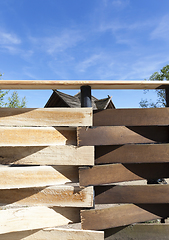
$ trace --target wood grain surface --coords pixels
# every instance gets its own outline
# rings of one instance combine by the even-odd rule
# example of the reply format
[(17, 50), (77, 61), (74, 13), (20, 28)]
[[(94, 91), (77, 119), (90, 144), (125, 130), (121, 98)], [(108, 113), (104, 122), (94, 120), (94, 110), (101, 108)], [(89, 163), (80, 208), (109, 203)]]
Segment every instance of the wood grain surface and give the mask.
[(169, 203), (169, 197), (168, 199), (169, 193), (169, 185), (162, 185), (155, 184), (151, 185), (139, 185), (131, 186), (123, 185), (125, 186), (120, 185), (106, 186), (99, 186), (95, 187), (95, 203), (98, 204), (105, 204), (124, 203), (132, 203), (137, 204), (144, 203), (142, 204), (161, 203)]
[(36, 146), (57, 145), (76, 145), (76, 129), (63, 127), (62, 128), (48, 127), (0, 127), (0, 146)]
[(142, 163), (169, 162), (169, 144), (125, 144), (127, 145), (122, 145), (96, 146), (95, 149), (95, 164), (117, 163)]
[(36, 108), (1, 108), (0, 115), (0, 126), (54, 126), (91, 126), (92, 124), (92, 108)]
[(169, 163), (144, 163), (140, 164), (113, 164), (101, 165), (97, 165), (93, 167), (80, 168), (79, 173), (79, 177), (80, 185), (82, 186), (97, 185), (114, 183), (126, 181), (130, 181), (148, 179), (168, 178), (169, 176)]
[(0, 234), (0, 240), (20, 240), (18, 239), (27, 240), (48, 240), (46, 239), (53, 240), (99, 240), (104, 240), (104, 231), (100, 231), (82, 230), (71, 229), (57, 228), (44, 228), (46, 229), (37, 230), (33, 230), (21, 231), (3, 234)]
[(22, 166), (15, 167), (1, 166), (0, 169), (0, 189), (24, 188), (33, 187), (44, 187), (52, 185), (57, 185), (74, 182), (78, 182), (78, 167), (72, 166), (58, 166), (54, 167), (50, 166), (42, 166), (20, 167)]
[(120, 227), (108, 229), (105, 230), (105, 239), (108, 240), (123, 240), (121, 239), (130, 240), (160, 240), (168, 240), (169, 238), (169, 224), (152, 223), (149, 223), (145, 224), (136, 224), (124, 227)]
[(65, 225), (69, 223), (78, 222), (80, 221), (80, 209), (76, 208), (63, 208), (59, 207), (49, 208), (42, 206), (38, 206), (40, 207), (17, 208), (12, 209), (0, 210), (0, 234), (2, 234), (12, 232), (23, 231), (27, 230), (40, 229), (48, 227), (52, 227)]
[(43, 206), (54, 207), (52, 206), (71, 207), (93, 207), (93, 187), (81, 188), (77, 186), (61, 185), (59, 186), (44, 187), (38, 188), (40, 187), (17, 189), (1, 189), (0, 192), (0, 204), (1, 206), (8, 205), (8, 207), (12, 207), (17, 206), (17, 207), (28, 206), (39, 206), (37, 205)]
[(87, 146), (79, 147), (71, 145), (57, 145), (55, 146), (19, 146), (21, 147), (17, 146), (0, 147), (0, 164), (27, 165), (78, 165), (76, 166), (85, 165), (94, 165), (94, 147), (92, 146)]
[(149, 221), (155, 219), (161, 218), (165, 218), (169, 216), (169, 205), (167, 204), (141, 204), (137, 205), (131, 204), (124, 204), (126, 205), (115, 206), (110, 208), (87, 210), (81, 210), (81, 217), (82, 227), (83, 229), (98, 230), (106, 229), (115, 227), (124, 226), (135, 223)]
[(104, 79), (103, 81), (97, 80), (92, 81), (82, 80), (78, 81), (72, 80), (64, 80), (66, 81), (60, 80), (56, 80), (58, 81), (52, 80), (5, 80), (1, 80), (0, 85), (0, 89), (80, 89), (80, 87), (84, 85), (88, 85), (92, 87), (94, 89), (159, 89), (168, 87), (169, 83), (167, 81), (163, 82), (159, 81), (132, 81), (124, 80), (126, 81), (115, 80), (105, 81)]
[(169, 125), (169, 108), (141, 108), (139, 109), (116, 109), (96, 110), (94, 112), (93, 121), (93, 125), (96, 126), (142, 126), (165, 125)]
[(89, 146), (96, 145), (94, 146), (101, 145), (120, 145), (124, 144), (141, 143), (167, 143), (169, 140), (169, 136), (168, 127), (160, 126), (144, 126), (136, 127), (114, 126), (101, 126), (99, 127), (90, 127), (92, 128), (79, 127), (77, 131), (77, 137), (78, 145), (81, 146), (85, 146), (83, 145)]

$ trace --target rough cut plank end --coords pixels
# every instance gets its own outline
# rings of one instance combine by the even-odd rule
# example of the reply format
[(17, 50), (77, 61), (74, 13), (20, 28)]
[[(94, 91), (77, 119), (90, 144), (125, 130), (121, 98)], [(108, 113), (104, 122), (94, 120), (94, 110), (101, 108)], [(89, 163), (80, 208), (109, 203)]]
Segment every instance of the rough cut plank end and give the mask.
[(54, 228), (44, 228), (46, 229), (39, 230), (35, 230), (16, 232), (12, 233), (2, 234), (0, 236), (0, 240), (16, 240), (20, 239), (25, 240), (48, 240), (46, 239), (53, 240), (57, 240), (55, 239), (62, 240), (87, 240), (104, 240), (104, 233), (103, 231), (99, 231), (81, 230), (72, 229)]
[(92, 117), (93, 113), (92, 108), (36, 108), (1, 108), (0, 117), (0, 126), (49, 126), (47, 127), (56, 126), (69, 126), (73, 127), (82, 126), (92, 126), (92, 121), (93, 123)]
[(80, 209), (76, 208), (61, 208), (57, 207), (53, 208), (42, 207), (38, 206), (40, 207), (17, 208), (14, 209), (0, 210), (0, 234), (8, 233), (11, 232), (24, 231), (36, 229), (40, 229), (48, 227), (52, 227), (65, 225), (71, 223), (76, 223), (80, 221)]
[(90, 165), (94, 165), (94, 146), (87, 146), (79, 147), (71, 145), (57, 145), (55, 146), (12, 146), (0, 147), (0, 164), (19, 165), (66, 165), (65, 168), (68, 164), (70, 166), (72, 165), (77, 166)]
[(34, 188), (14, 189), (10, 189), (0, 190), (0, 205), (2, 206), (6, 206), (6, 208), (13, 207), (18, 207), (37, 206), (42, 205), (40, 206), (54, 207), (52, 206), (69, 207), (77, 207), (92, 208), (93, 206), (93, 187), (84, 188), (80, 188), (77, 186), (61, 185), (59, 186), (55, 186), (43, 188)]
[(116, 206), (108, 208), (101, 209), (87, 210), (81, 210), (81, 218), (82, 228), (85, 230), (89, 229), (92, 230), (101, 230), (116, 227), (124, 226), (136, 223), (149, 221), (151, 220), (163, 218), (167, 218), (169, 215), (169, 211), (168, 204), (141, 204), (137, 205), (131, 204), (123, 204), (125, 205)]
[(21, 167), (22, 166), (18, 167), (1, 166), (0, 169), (0, 189), (9, 189), (39, 187), (43, 187), (68, 183), (77, 183), (78, 181), (78, 167), (72, 166), (41, 166)]
[(105, 230), (105, 239), (108, 240), (123, 240), (121, 239), (130, 240), (168, 240), (169, 232), (169, 224), (162, 224), (156, 223), (152, 224), (148, 223), (150, 224), (138, 224), (132, 225), (125, 227), (121, 227), (109, 229)]

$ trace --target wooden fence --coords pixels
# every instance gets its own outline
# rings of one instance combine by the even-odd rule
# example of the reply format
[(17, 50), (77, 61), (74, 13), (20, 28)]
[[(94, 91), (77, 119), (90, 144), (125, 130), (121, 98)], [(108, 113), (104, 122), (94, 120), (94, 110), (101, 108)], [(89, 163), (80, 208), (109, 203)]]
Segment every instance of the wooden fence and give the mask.
[[(168, 185), (122, 185), (123, 182), (147, 179), (168, 178), (169, 137), (168, 128), (169, 123), (168, 108), (160, 109), (111, 109), (93, 112), (92, 108), (81, 108), (77, 109), (65, 108), (25, 109), (1, 109), (0, 114), (0, 216), (0, 239), (42, 239), (89, 239), (104, 239), (104, 232), (95, 230), (105, 230), (105, 239), (120, 239), (125, 236), (129, 239), (166, 239), (169, 229), (167, 224), (145, 224), (126, 227), (131, 224), (163, 218), (167, 218), (169, 214)], [(161, 85), (161, 82), (144, 82), (82, 81), (1, 81), (0, 89), (46, 89), (55, 88), (66, 89), (79, 88), (83, 85), (88, 85), (94, 88), (134, 89), (151, 88), (167, 88), (169, 84)], [(59, 228), (63, 226), (81, 222), (83, 230)]]

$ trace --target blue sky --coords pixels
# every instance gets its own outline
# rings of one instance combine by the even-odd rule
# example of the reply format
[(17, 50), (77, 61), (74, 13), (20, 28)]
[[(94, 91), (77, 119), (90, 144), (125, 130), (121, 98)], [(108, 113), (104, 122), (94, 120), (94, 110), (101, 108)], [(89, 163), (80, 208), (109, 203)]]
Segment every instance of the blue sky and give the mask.
[[(148, 79), (153, 72), (158, 71), (164, 66), (169, 63), (169, 1), (167, 0), (62, 0), (0, 0), (0, 7), (1, 11), (0, 18), (0, 72), (4, 73), (3, 80), (109, 80), (141, 80)], [(112, 96), (116, 107), (138, 107), (142, 97), (145, 97), (141, 91), (115, 91), (111, 90), (107, 91), (98, 90), (92, 92), (96, 97), (101, 98), (107, 97), (108, 94)], [(51, 94), (51, 91), (18, 91), (20, 96), (26, 96), (27, 100), (27, 107), (43, 107)], [(63, 91), (74, 95), (77, 91)], [(150, 97), (154, 98), (153, 94), (149, 93)]]

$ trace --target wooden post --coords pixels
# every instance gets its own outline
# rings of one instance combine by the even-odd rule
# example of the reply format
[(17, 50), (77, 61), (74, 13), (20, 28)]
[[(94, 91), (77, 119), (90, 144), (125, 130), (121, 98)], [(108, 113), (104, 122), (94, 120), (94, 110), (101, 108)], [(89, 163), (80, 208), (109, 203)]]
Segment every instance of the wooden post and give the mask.
[(80, 90), (81, 88), (81, 107), (92, 107), (91, 96), (91, 87), (89, 86), (81, 86)]

